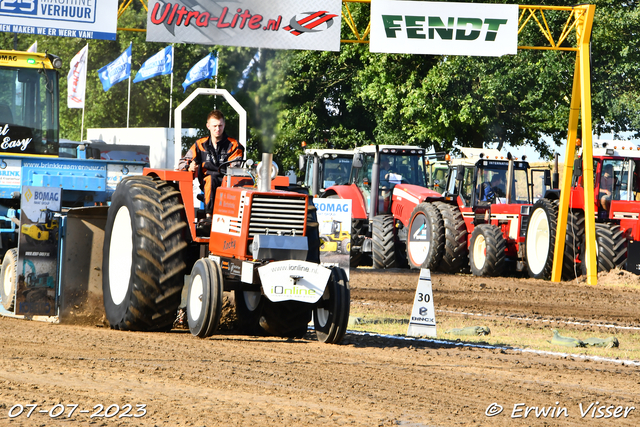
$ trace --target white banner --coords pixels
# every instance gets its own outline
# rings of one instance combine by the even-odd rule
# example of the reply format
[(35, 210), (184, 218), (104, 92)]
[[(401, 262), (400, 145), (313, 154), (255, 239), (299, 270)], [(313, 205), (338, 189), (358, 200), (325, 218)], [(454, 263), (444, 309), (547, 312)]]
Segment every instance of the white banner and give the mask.
[(68, 93), (68, 108), (84, 108), (85, 102), (86, 84), (86, 80), (88, 57), (88, 43), (84, 48), (79, 51), (70, 62), (70, 68), (67, 79)]
[(215, 1), (201, 0), (181, 0), (177, 1), (157, 0), (150, 0), (147, 22), (147, 42), (186, 43), (280, 49), (340, 51), (341, 6), (341, 0), (228, 0)]
[(0, 32), (7, 32), (27, 34), (93, 39), (116, 40), (118, 1), (112, 0), (0, 0)]
[(275, 261), (258, 268), (258, 272), (262, 283), (262, 289), (264, 294), (270, 301), (275, 302), (290, 301), (288, 300), (312, 303), (317, 302), (323, 294), (331, 274), (331, 270), (320, 265), (304, 261), (292, 260), (286, 260), (284, 261)]
[(371, 10), (370, 52), (445, 55), (491, 56), (499, 56), (517, 53), (518, 5), (408, 1), (372, 0)]
[(351, 222), (352, 200), (348, 199), (313, 198), (313, 202), (316, 208), (318, 227), (321, 246), (320, 249), (320, 260), (323, 265), (335, 265), (343, 268), (349, 278), (351, 238)]

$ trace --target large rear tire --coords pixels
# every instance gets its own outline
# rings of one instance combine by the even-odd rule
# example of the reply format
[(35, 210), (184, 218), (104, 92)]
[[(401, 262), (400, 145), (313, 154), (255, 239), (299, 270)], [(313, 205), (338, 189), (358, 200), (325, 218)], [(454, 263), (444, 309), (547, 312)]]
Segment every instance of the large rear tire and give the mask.
[(431, 270), (436, 270), (441, 262), (444, 253), (445, 237), (444, 223), (442, 215), (436, 206), (431, 203), (421, 203), (416, 206), (411, 215), (409, 223), (409, 230), (407, 238), (407, 260), (412, 269), (427, 268)]
[(307, 219), (306, 234), (308, 245), (308, 250), (306, 260), (309, 262), (320, 263), (320, 251), (321, 243), (319, 233), (319, 224), (317, 218), (317, 209), (313, 203), (313, 199), (310, 195), (307, 200)]
[[(627, 256), (626, 240), (619, 226), (606, 223), (597, 223), (595, 226), (596, 242), (597, 264), (597, 272), (607, 272), (616, 268), (624, 268)], [(583, 243), (581, 258), (582, 262), (582, 273), (587, 274), (584, 251), (587, 249)]]
[(506, 241), (500, 228), (494, 225), (488, 224), (481, 224), (475, 227), (471, 237), (469, 255), (470, 268), (473, 275), (478, 276), (497, 276), (501, 275), (505, 268), (506, 252)]
[(438, 203), (437, 206), (442, 216), (445, 230), (445, 246), (443, 256), (440, 264), (442, 272), (449, 273), (460, 273), (468, 264), (468, 257), (467, 240), (468, 232), (461, 213), (457, 206), (450, 205), (443, 203)]
[(187, 304), (187, 316), (189, 328), (192, 334), (200, 338), (207, 338), (214, 334), (219, 325), (222, 311), (223, 289), (223, 279), (222, 272), (218, 264), (207, 258), (203, 258), (198, 260), (194, 265), (191, 274), (191, 278), (188, 291)]
[(551, 276), (553, 264), (553, 254), (556, 236), (557, 220), (557, 202), (546, 199), (540, 199), (533, 206), (527, 227), (525, 242), (525, 262), (528, 275), (533, 278), (548, 280)]
[(171, 328), (181, 299), (187, 245), (186, 236), (187, 225), (179, 192), (166, 182), (142, 176), (124, 178), (114, 192), (107, 219), (103, 251), (103, 296), (107, 320), (113, 329), (146, 331), (167, 330)]
[(313, 313), (314, 325), (317, 337), (320, 342), (331, 344), (337, 344), (341, 342), (345, 334), (348, 324), (350, 309), (350, 291), (348, 279), (343, 269), (339, 267), (332, 267), (331, 275), (325, 291), (323, 295), (314, 308)]
[(365, 256), (362, 251), (362, 247), (364, 240), (363, 230), (364, 228), (364, 221), (360, 220), (352, 219), (351, 226), (351, 234), (350, 257), (350, 267), (356, 267), (367, 264), (367, 261), (371, 261), (370, 256)]
[(378, 215), (373, 218), (372, 226), (373, 260), (373, 267), (385, 269), (396, 267), (396, 239), (394, 227), (394, 219), (392, 215)]
[(581, 251), (584, 244), (584, 232), (585, 220), (583, 212), (579, 211), (569, 212), (568, 217), (567, 231), (565, 237), (565, 244), (563, 260), (563, 268), (562, 270), (563, 280), (572, 280), (578, 277), (582, 274), (581, 262)]
[[(533, 205), (527, 228), (525, 242), (525, 262), (528, 275), (533, 278), (547, 280), (551, 278), (553, 263), (553, 253), (555, 249), (558, 209), (558, 200), (540, 199)], [(580, 273), (575, 263), (577, 253), (579, 253), (578, 244), (582, 239), (581, 229), (584, 223), (584, 219), (579, 212), (568, 214), (568, 230), (565, 234), (565, 240), (561, 270), (561, 280), (572, 280)]]
[(0, 274), (2, 281), (2, 285), (0, 288), (0, 296), (3, 306), (7, 311), (11, 311), (14, 309), (16, 292), (18, 251), (16, 248), (11, 248), (5, 254), (2, 264), (2, 270)]

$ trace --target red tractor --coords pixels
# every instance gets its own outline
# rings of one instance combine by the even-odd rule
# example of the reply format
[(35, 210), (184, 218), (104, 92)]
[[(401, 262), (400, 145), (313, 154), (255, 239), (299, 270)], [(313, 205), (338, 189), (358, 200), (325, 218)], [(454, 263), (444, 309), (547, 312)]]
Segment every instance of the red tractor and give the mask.
[[(118, 185), (109, 208), (105, 233), (103, 263), (103, 292), (106, 315), (112, 328), (127, 330), (171, 330), (181, 298), (184, 276), (190, 271), (187, 301), (188, 324), (192, 334), (202, 338), (210, 336), (216, 331), (221, 318), (223, 291), (235, 291), (236, 313), (244, 330), (252, 333), (257, 331), (280, 336), (299, 337), (305, 334), (312, 315), (318, 340), (336, 344), (343, 339), (348, 321), (350, 302), (349, 282), (343, 269), (335, 267), (327, 268), (319, 264), (319, 240), (315, 209), (309, 196), (276, 188), (288, 188), (288, 177), (272, 176), (267, 168), (256, 170), (249, 160), (246, 168), (231, 168), (217, 192), (210, 231), (197, 230), (192, 190), (193, 172), (145, 169), (144, 176), (126, 178)], [(271, 165), (271, 155), (265, 155), (261, 164)]]
[[(636, 242), (640, 239), (639, 219), (640, 215), (640, 148), (629, 142), (621, 141), (594, 141), (593, 151), (594, 169), (594, 202), (597, 263), (598, 272), (624, 267), (633, 272), (640, 273), (639, 260), (636, 259), (638, 250), (627, 250), (637, 248)], [(555, 244), (559, 194), (552, 192), (535, 204), (532, 210), (526, 246), (530, 277), (550, 279), (553, 261), (553, 249)], [(569, 201), (569, 209), (563, 259), (563, 278), (567, 276), (575, 277), (586, 272), (584, 260), (585, 242), (585, 214), (582, 161), (580, 156), (574, 163), (573, 179)], [(633, 262), (627, 262), (628, 251)]]
[(354, 149), (352, 168), (349, 184), (329, 187), (322, 197), (348, 199), (352, 199), (351, 258), (351, 266), (356, 266), (366, 263), (369, 257), (375, 268), (391, 268), (406, 265), (406, 245), (408, 234), (408, 227), (411, 213), (419, 203), (443, 198), (440, 193), (427, 188), (424, 148), (410, 146), (372, 145)]
[(452, 161), (446, 189), (441, 199), (420, 203), (411, 214), (408, 228), (407, 251), (410, 265), (415, 268), (426, 268), (452, 273), (463, 271), (470, 267), (471, 273), (478, 276), (497, 276), (508, 270), (522, 271), (525, 267), (524, 256), (524, 242), (529, 214), (534, 199), (543, 195), (550, 182), (550, 170), (530, 170), (528, 162), (515, 160), (510, 155), (502, 156), (495, 150), (461, 148), (468, 158)]

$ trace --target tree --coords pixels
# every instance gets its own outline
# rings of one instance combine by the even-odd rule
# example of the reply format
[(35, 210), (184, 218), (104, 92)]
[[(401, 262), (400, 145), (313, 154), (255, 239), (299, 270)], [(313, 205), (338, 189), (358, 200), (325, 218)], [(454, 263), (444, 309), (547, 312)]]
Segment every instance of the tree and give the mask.
[[(343, 136), (344, 146), (368, 143), (414, 144), (438, 150), (451, 150), (454, 145), (478, 147), (488, 143), (532, 146), (544, 156), (551, 156), (556, 149), (542, 138), (550, 135), (559, 146), (566, 137), (575, 59), (575, 53), (519, 51), (518, 55), (494, 58), (418, 55), (372, 54), (363, 46), (343, 45), (339, 54), (320, 52), (282, 52), (283, 76), (297, 75), (296, 79), (282, 79), (277, 92), (281, 95), (280, 124), (284, 152), (289, 152), (299, 141), (312, 139), (318, 146), (325, 143), (322, 138), (313, 139), (312, 134)], [(640, 130), (638, 70), (638, 29), (640, 25), (637, 1), (597, 0), (592, 37), (592, 96), (593, 128), (595, 133)], [(551, 28), (560, 31), (567, 15), (559, 12), (547, 12)], [(542, 36), (534, 31), (519, 35), (530, 43), (539, 43)], [(325, 101), (335, 99), (335, 87), (341, 102), (328, 108)], [(573, 5), (568, 1), (557, 1), (553, 5)], [(540, 4), (538, 0), (517, 3)], [(357, 135), (361, 138), (344, 138), (344, 135)], [(366, 4), (359, 11), (365, 14)]]
[[(212, 87), (215, 83), (208, 80), (195, 84), (183, 93), (179, 86), (192, 66), (211, 51), (218, 52), (220, 62), (217, 86), (231, 91), (248, 113), (248, 154), (256, 160), (263, 149), (273, 151), (277, 161), (286, 169), (294, 166), (303, 140), (311, 146), (345, 148), (372, 143), (408, 144), (448, 151), (455, 146), (480, 146), (487, 143), (532, 146), (543, 155), (550, 156), (566, 136), (575, 57), (571, 52), (519, 51), (518, 55), (495, 58), (370, 53), (367, 45), (343, 44), (339, 52), (261, 50), (259, 59), (243, 81), (242, 74), (258, 50), (246, 48), (177, 44), (174, 74), (173, 108), (177, 107), (195, 87)], [(596, 10), (592, 35), (592, 108), (594, 133), (633, 131), (640, 136), (640, 37), (640, 11), (637, 0), (595, 0)], [(132, 78), (146, 59), (167, 45), (160, 43), (146, 43), (144, 34), (120, 31), (116, 41), (89, 40), (89, 60), (85, 127), (126, 127), (128, 84), (123, 81), (104, 93), (96, 71), (112, 61), (133, 42)], [(170, 77), (162, 76), (131, 85), (130, 120), (131, 127), (168, 126)], [(226, 115), (229, 135), (238, 135), (235, 113), (217, 98), (199, 97), (183, 114), (183, 126), (204, 128), (204, 117), (212, 108), (222, 108)], [(39, 50), (53, 52), (63, 59), (61, 90), (64, 99), (70, 59), (86, 44), (87, 40), (38, 36)], [(67, 109), (64, 100), (61, 104), (61, 137), (73, 139), (79, 138), (81, 111)], [(119, 20), (119, 27), (145, 28), (146, 12), (136, 1)], [(358, 25), (364, 28), (369, 20), (369, 4), (350, 3), (350, 10)], [(560, 31), (567, 14), (550, 12), (546, 15), (554, 31)], [(36, 36), (20, 34), (15, 37), (17, 48), (23, 50), (35, 41)], [(542, 35), (532, 31), (519, 34), (520, 40), (537, 43)], [(14, 34), (0, 33), (0, 40), (5, 48), (14, 47)], [(574, 1), (556, 0), (553, 5), (573, 5)], [(540, 4), (540, 0), (520, 0), (518, 4)], [(349, 38), (349, 29), (343, 24), (343, 38)], [(554, 143), (546, 143), (545, 136), (552, 136)], [(510, 0), (495, 3), (517, 3)]]

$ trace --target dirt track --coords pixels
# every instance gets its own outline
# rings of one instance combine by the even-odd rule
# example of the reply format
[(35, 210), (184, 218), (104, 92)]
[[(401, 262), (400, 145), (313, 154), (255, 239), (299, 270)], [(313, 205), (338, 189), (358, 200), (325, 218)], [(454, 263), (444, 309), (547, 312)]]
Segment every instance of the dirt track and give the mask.
[[(0, 318), (2, 341), (2, 366), (0, 370), (0, 425), (29, 426), (69, 425), (204, 426), (228, 425), (259, 426), (353, 425), (357, 426), (548, 425), (640, 425), (640, 368), (623, 364), (500, 349), (457, 346), (431, 342), (349, 334), (339, 346), (319, 344), (311, 331), (303, 341), (221, 334), (202, 341), (179, 329), (168, 333), (133, 333), (113, 331), (103, 327), (49, 324)], [(613, 323), (640, 327), (640, 290), (627, 288), (592, 287), (579, 283), (558, 284), (513, 278), (489, 279), (433, 274), (434, 299), (438, 310)], [(354, 306), (365, 303), (387, 308), (391, 312), (410, 312), (418, 272), (361, 270), (352, 272), (352, 297)], [(553, 409), (545, 416), (525, 411), (527, 406)], [(494, 402), (504, 408), (499, 415), (488, 417)], [(91, 418), (96, 404), (105, 406), (98, 417)], [(38, 405), (29, 418), (27, 404)], [(21, 404), (25, 412), (9, 420), (9, 413), (17, 415)], [(136, 405), (145, 404), (146, 414), (142, 415)], [(69, 419), (68, 415), (74, 404), (78, 406)], [(133, 406), (127, 414), (126, 404)]]

